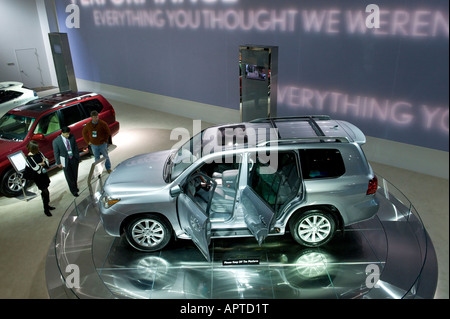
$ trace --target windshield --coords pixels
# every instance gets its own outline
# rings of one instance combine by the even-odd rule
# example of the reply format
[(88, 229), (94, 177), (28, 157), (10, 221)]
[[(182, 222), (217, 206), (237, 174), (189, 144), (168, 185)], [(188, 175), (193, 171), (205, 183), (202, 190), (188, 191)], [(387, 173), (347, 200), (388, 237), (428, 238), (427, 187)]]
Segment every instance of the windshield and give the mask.
[(24, 140), (33, 124), (35, 120), (34, 118), (30, 118), (18, 115), (11, 114), (7, 113), (2, 117), (0, 119), (0, 138), (11, 140), (20, 141)]
[(3, 103), (5, 103), (16, 98), (20, 97), (23, 93), (15, 91), (5, 90), (0, 90), (0, 104)]
[(187, 168), (194, 162), (201, 157), (202, 147), (202, 132), (193, 137), (174, 152), (169, 158), (167, 164), (167, 171), (169, 175), (167, 179), (173, 181), (177, 177)]

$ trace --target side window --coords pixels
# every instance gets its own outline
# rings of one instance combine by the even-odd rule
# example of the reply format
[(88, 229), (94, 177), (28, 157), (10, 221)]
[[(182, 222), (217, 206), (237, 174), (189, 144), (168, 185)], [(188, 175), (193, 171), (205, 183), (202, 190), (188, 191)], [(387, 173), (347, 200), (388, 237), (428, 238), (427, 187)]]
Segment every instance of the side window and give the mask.
[(291, 199), (297, 195), (300, 184), (300, 177), (297, 162), (297, 158), (295, 152), (279, 152), (276, 163), (263, 159), (256, 155), (251, 157), (253, 163), (250, 167), (249, 178), (249, 186), (270, 206), (276, 211)]
[(197, 206), (201, 209), (203, 213), (208, 214), (209, 205), (215, 189), (215, 182), (207, 176), (200, 173), (196, 173), (189, 178), (184, 188), (184, 191), (187, 196), (192, 199)]
[(3, 103), (19, 97), (24, 93), (21, 92), (5, 90), (0, 90), (0, 103)]
[(216, 185), (215, 191), (212, 195), (210, 214), (210, 218), (213, 220), (220, 220), (225, 221), (232, 217), (235, 200), (238, 188), (239, 178), (239, 172), (241, 160), (241, 155), (235, 155), (227, 157), (221, 157), (217, 158), (211, 162), (206, 163), (199, 167), (198, 172), (207, 176), (212, 179)]
[(78, 122), (86, 118), (80, 113), (79, 107), (79, 103), (62, 109), (60, 111), (62, 115), (63, 121), (65, 126), (68, 126)]
[(341, 176), (345, 173), (345, 166), (340, 151), (336, 149), (305, 149), (299, 150), (302, 169), (302, 172), (304, 179), (333, 178)]
[(85, 117), (90, 117), (91, 112), (95, 110), (96, 111), (99, 113), (102, 111), (103, 107), (102, 103), (97, 99), (90, 99), (92, 100), (85, 101), (81, 103), (81, 105), (85, 113)]
[(240, 167), (240, 164), (242, 160), (242, 155), (233, 154), (232, 156), (225, 156), (219, 157), (213, 160), (203, 164), (199, 169), (203, 173), (212, 178), (219, 181), (218, 185), (222, 185), (221, 179), (224, 172), (232, 170), (238, 171)]
[(48, 115), (47, 115), (40, 119), (34, 131), (34, 134), (43, 133), (41, 134), (47, 135), (55, 132), (61, 129), (61, 127), (58, 116), (57, 112), (54, 112)]

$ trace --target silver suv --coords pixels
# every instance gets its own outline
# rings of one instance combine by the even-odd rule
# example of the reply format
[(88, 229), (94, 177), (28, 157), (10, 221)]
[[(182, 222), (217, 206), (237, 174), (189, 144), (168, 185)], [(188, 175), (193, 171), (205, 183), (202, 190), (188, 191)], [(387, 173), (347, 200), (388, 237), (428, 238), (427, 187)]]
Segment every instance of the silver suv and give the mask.
[(372, 217), (378, 212), (378, 203), (375, 196), (377, 188), (377, 180), (361, 148), (366, 140), (364, 135), (356, 126), (344, 121), (332, 120), (327, 115), (262, 119), (244, 123), (210, 127), (188, 140), (178, 148), (136, 156), (119, 164), (106, 180), (98, 203), (104, 228), (109, 235), (117, 236), (125, 235), (128, 243), (137, 250), (150, 252), (164, 248), (172, 237), (192, 240), (209, 261), (209, 241), (214, 238), (254, 236), (260, 245), (267, 236), (290, 233), (297, 242), (304, 246), (315, 247), (323, 245), (329, 241), (337, 230)]

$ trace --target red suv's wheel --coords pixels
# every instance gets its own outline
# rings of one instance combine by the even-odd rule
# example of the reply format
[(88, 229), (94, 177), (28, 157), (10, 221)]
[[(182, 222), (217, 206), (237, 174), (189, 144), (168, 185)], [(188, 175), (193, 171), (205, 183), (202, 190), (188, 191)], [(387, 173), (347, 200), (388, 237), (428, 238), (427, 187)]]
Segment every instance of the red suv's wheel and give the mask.
[(1, 181), (1, 190), (2, 194), (8, 197), (15, 197), (20, 195), (24, 193), (23, 192), (22, 189), (26, 186), (27, 182), (28, 181), (22, 178), (22, 174), (18, 173), (13, 169), (15, 168), (9, 168), (3, 176), (2, 180)]

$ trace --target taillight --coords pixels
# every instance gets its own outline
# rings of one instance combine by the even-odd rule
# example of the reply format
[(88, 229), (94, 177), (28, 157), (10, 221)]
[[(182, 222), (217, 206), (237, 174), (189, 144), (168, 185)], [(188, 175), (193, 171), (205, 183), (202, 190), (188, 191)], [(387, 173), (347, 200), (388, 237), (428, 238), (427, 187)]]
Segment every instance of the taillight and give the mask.
[(112, 107), (110, 110), (110, 113), (112, 117), (109, 119), (113, 122), (117, 121), (116, 120), (116, 114), (114, 109)]
[(376, 176), (375, 176), (369, 181), (368, 188), (366, 194), (367, 195), (375, 194), (377, 190), (378, 186), (378, 181)]

